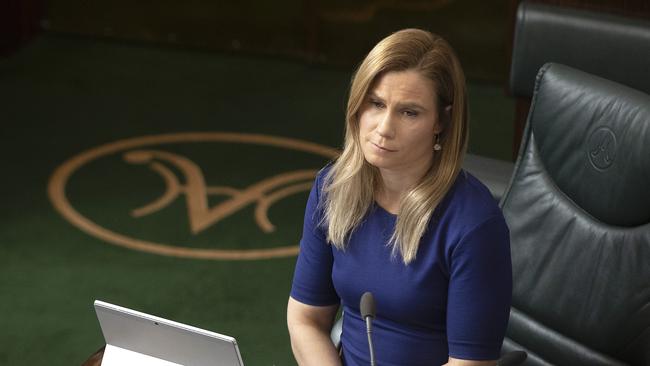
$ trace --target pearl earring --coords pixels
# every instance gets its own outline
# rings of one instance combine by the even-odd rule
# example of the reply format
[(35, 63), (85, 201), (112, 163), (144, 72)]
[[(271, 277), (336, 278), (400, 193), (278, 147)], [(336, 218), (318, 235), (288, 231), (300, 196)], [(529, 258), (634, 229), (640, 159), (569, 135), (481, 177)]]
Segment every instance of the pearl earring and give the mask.
[(433, 149), (435, 151), (440, 151), (442, 148), (441, 144), (439, 142), (439, 134), (436, 134), (435, 140), (436, 139)]

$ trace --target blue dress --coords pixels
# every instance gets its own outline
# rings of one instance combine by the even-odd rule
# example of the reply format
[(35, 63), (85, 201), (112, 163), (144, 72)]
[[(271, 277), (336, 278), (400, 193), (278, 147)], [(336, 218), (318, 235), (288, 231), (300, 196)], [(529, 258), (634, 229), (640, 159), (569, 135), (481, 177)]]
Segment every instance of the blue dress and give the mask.
[(397, 217), (375, 204), (350, 238), (345, 251), (341, 251), (326, 242), (326, 230), (321, 223), (322, 211), (319, 205), (326, 168), (317, 177), (307, 203), (302, 237), (290, 296), (303, 304), (320, 306), (341, 304), (345, 313), (341, 338), (344, 365), (369, 365), (369, 355), (365, 324), (359, 313), (359, 302), (362, 294), (368, 290), (374, 294), (377, 311), (373, 326), (373, 340), (377, 365), (443, 365), (450, 357), (475, 360), (498, 359), (508, 320), (512, 288), (512, 276), (508, 230), (503, 215), (486, 187), (465, 171), (461, 171), (452, 187), (434, 213), (418, 249), (416, 260), (405, 266), (400, 256), (394, 257), (388, 245)]

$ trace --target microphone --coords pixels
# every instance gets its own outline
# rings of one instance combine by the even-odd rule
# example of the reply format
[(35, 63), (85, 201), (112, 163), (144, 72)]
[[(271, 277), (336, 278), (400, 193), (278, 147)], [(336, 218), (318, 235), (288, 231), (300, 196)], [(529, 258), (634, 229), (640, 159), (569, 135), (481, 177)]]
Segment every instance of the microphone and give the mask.
[(372, 320), (374, 319), (376, 310), (374, 298), (371, 292), (365, 292), (362, 296), (360, 302), (360, 312), (362, 317), (365, 321), (366, 325), (368, 341), (370, 356), (371, 366), (376, 366), (375, 360), (374, 349), (371, 336), (372, 330)]

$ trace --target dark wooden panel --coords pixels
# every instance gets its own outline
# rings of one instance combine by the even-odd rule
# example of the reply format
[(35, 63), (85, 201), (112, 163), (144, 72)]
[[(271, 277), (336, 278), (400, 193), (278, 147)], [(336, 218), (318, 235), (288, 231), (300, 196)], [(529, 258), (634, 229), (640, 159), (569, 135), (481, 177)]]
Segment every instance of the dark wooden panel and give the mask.
[(283, 56), (348, 68), (357, 64), (377, 41), (391, 32), (405, 27), (421, 27), (440, 34), (447, 38), (457, 50), (469, 77), (476, 79), (503, 82), (507, 71), (506, 38), (508, 0), (322, 0), (296, 0), (219, 2), (208, 0), (99, 0), (95, 1), (75, 0), (49, 0), (46, 18), (47, 28), (52, 31), (221, 50)]
[(0, 55), (6, 55), (16, 50), (19, 46), (32, 38), (40, 30), (40, 23), (43, 12), (43, 4), (41, 0), (0, 0)]

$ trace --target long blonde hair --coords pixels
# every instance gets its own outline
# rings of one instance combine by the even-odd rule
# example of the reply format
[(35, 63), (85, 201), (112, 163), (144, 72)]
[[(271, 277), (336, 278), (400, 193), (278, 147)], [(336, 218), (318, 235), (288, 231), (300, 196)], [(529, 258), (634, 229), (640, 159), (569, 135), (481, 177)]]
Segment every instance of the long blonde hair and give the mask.
[[(344, 250), (350, 235), (362, 221), (375, 199), (375, 193), (381, 181), (379, 170), (365, 160), (360, 144), (358, 117), (359, 110), (375, 80), (381, 75), (393, 71), (416, 70), (433, 82), (438, 99), (440, 121), (447, 121), (438, 137), (443, 150), (435, 152), (432, 166), (416, 185), (401, 197), (395, 230), (388, 244), (393, 246), (393, 255), (400, 254), (404, 263), (408, 264), (415, 259), (421, 238), (425, 232), (433, 212), (453, 184), (461, 168), (468, 138), (468, 111), (464, 73), (454, 51), (444, 39), (429, 32), (417, 29), (405, 29), (392, 34), (381, 41), (370, 51), (355, 73), (352, 79), (347, 107), (344, 147), (342, 153), (333, 164), (324, 181), (324, 223), (327, 228), (327, 240), (339, 249)], [(442, 119), (446, 106), (451, 106), (450, 119)]]

